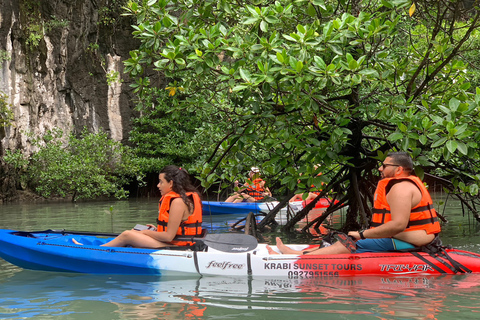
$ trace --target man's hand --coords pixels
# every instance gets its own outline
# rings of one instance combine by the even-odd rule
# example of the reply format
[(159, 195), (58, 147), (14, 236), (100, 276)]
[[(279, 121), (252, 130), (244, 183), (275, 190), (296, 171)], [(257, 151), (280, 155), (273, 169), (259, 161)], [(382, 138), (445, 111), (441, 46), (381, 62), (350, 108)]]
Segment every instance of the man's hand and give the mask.
[(348, 235), (354, 238), (355, 240), (356, 241), (361, 239), (360, 235), (358, 231), (350, 231), (349, 230)]

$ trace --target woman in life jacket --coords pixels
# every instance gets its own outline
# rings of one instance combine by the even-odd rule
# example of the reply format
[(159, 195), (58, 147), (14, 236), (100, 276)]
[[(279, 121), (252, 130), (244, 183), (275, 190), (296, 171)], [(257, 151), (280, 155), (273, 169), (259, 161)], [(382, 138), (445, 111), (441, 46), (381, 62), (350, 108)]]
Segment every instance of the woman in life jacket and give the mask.
[(269, 189), (265, 185), (265, 181), (260, 178), (260, 169), (257, 167), (252, 167), (249, 173), (249, 179), (243, 185), (239, 186), (239, 182), (235, 181), (236, 192), (225, 200), (225, 202), (231, 202), (235, 203), (242, 202), (255, 202), (264, 200), (267, 197), (271, 197), (272, 195)]
[(157, 248), (174, 245), (178, 245), (173, 241), (176, 235), (200, 235), (202, 230), (201, 226), (202, 222), (202, 212), (200, 196), (190, 181), (190, 177), (186, 170), (172, 165), (169, 165), (162, 169), (159, 175), (159, 182), (157, 186), (161, 193), (161, 197), (159, 205), (159, 212), (156, 226), (150, 224), (148, 230), (126, 230), (114, 239), (103, 245), (110, 247), (123, 247), (127, 246), (147, 248)]

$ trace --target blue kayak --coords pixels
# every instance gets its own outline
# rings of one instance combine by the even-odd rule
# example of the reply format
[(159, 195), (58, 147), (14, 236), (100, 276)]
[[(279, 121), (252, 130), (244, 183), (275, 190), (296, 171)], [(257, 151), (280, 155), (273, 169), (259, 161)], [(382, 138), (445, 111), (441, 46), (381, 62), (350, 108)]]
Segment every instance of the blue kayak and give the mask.
[[(182, 236), (179, 240), (193, 241), (203, 244), (196, 247), (181, 246), (154, 249), (125, 247), (106, 247), (102, 245), (111, 240), (116, 234), (108, 233), (82, 232), (59, 230), (31, 231), (33, 232), (0, 229), (0, 257), (9, 262), (22, 268), (47, 271), (56, 271), (98, 274), (172, 275), (201, 274), (209, 272), (208, 268), (210, 261), (221, 261), (227, 255), (234, 255), (230, 260), (232, 264), (235, 259), (244, 261), (245, 255), (240, 254), (257, 248), (257, 239), (249, 235), (241, 234), (209, 234), (198, 237)], [(223, 274), (235, 274), (230, 270), (224, 270), (220, 268), (211, 268)], [(200, 272), (199, 265), (201, 259), (207, 270)], [(246, 272), (246, 268), (238, 271)]]
[[(276, 207), (279, 203), (278, 201), (262, 202), (242, 202), (238, 203), (214, 201), (202, 201), (204, 215), (236, 214), (241, 215), (248, 215), (251, 211), (255, 214), (263, 213), (267, 214)], [(300, 211), (307, 203), (304, 201), (295, 201), (293, 202), (289, 202), (286, 207), (282, 208), (281, 212), (286, 211), (288, 206), (293, 213)], [(316, 204), (315, 209), (324, 209), (330, 206), (332, 200), (325, 198), (321, 198)]]
[(266, 202), (246, 202), (234, 203), (230, 202), (208, 201), (202, 201), (203, 209), (203, 214), (206, 215), (234, 214), (243, 215), (248, 215), (251, 211), (255, 214), (262, 213), (267, 213), (271, 211), (279, 202), (278, 201)]

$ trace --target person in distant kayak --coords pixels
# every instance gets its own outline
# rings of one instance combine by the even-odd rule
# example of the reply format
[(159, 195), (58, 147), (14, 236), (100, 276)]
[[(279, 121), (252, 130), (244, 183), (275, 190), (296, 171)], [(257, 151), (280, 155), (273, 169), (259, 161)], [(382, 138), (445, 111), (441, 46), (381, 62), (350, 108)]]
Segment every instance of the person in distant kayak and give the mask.
[[(356, 240), (356, 253), (371, 252), (381, 252), (415, 248), (431, 243), (439, 233), (441, 229), (437, 214), (434, 208), (430, 194), (420, 179), (413, 175), (413, 163), (411, 157), (406, 152), (395, 152), (388, 155), (379, 169), (381, 177), (374, 195), (373, 214), (370, 229), (359, 231), (351, 231), (347, 234)], [(282, 254), (336, 254), (349, 253), (350, 251), (341, 240), (330, 246), (314, 249), (307, 252), (296, 251), (283, 244), (280, 238), (276, 238), (277, 247)], [(269, 254), (278, 254), (278, 253), (268, 246)]]
[(265, 185), (265, 181), (260, 178), (260, 170), (256, 167), (252, 167), (249, 173), (249, 178), (244, 184), (240, 186), (238, 181), (235, 181), (235, 188), (239, 189), (231, 196), (226, 199), (225, 202), (231, 202), (235, 203), (242, 202), (254, 202), (263, 200), (266, 197), (271, 197), (272, 195), (269, 189)]
[(200, 235), (202, 231), (202, 206), (200, 197), (194, 186), (191, 184), (190, 177), (186, 170), (172, 165), (163, 168), (159, 175), (159, 182), (157, 186), (161, 193), (161, 198), (159, 204), (159, 213), (157, 221), (157, 226), (151, 225), (147, 225), (149, 229), (139, 231), (137, 230), (128, 230), (123, 232), (114, 239), (102, 245), (104, 246), (113, 247), (123, 247), (127, 246), (147, 248), (157, 248), (174, 245), (184, 245), (185, 243), (175, 242), (174, 239), (176, 235), (186, 235), (191, 236)]
[[(304, 201), (306, 202), (304, 203), (309, 203), (315, 199), (316, 199), (319, 194), (321, 193), (322, 189), (321, 187), (316, 187), (316, 186), (312, 184), (307, 196), (305, 200), (303, 198), (304, 193), (295, 194), (291, 199), (290, 197), (289, 202)], [(315, 164), (314, 169), (315, 171), (320, 166)], [(317, 174), (317, 176), (321, 176), (322, 174), (321, 172)], [(298, 183), (300, 183), (300, 180), (298, 180)], [(323, 185), (323, 181), (321, 184)]]

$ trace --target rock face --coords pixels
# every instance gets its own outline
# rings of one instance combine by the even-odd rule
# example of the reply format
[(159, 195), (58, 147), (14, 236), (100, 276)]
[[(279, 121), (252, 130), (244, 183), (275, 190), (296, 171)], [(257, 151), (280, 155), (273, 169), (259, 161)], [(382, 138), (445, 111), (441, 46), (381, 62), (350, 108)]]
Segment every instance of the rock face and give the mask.
[[(39, 137), (55, 127), (67, 132), (80, 133), (85, 126), (91, 132), (97, 132), (101, 129), (109, 133), (112, 139), (126, 143), (130, 129), (130, 119), (134, 112), (128, 76), (123, 74), (123, 61), (129, 57), (129, 51), (139, 46), (133, 38), (130, 18), (121, 16), (121, 6), (126, 0), (0, 0), (0, 93), (5, 94), (14, 114), (13, 124), (5, 129), (0, 138), (0, 154), (4, 154), (6, 150), (21, 150), (26, 154), (31, 154), (34, 150), (30, 142), (31, 136)], [(10, 178), (7, 187), (4, 174), (0, 179), (1, 190), (5, 193), (12, 183)]]

